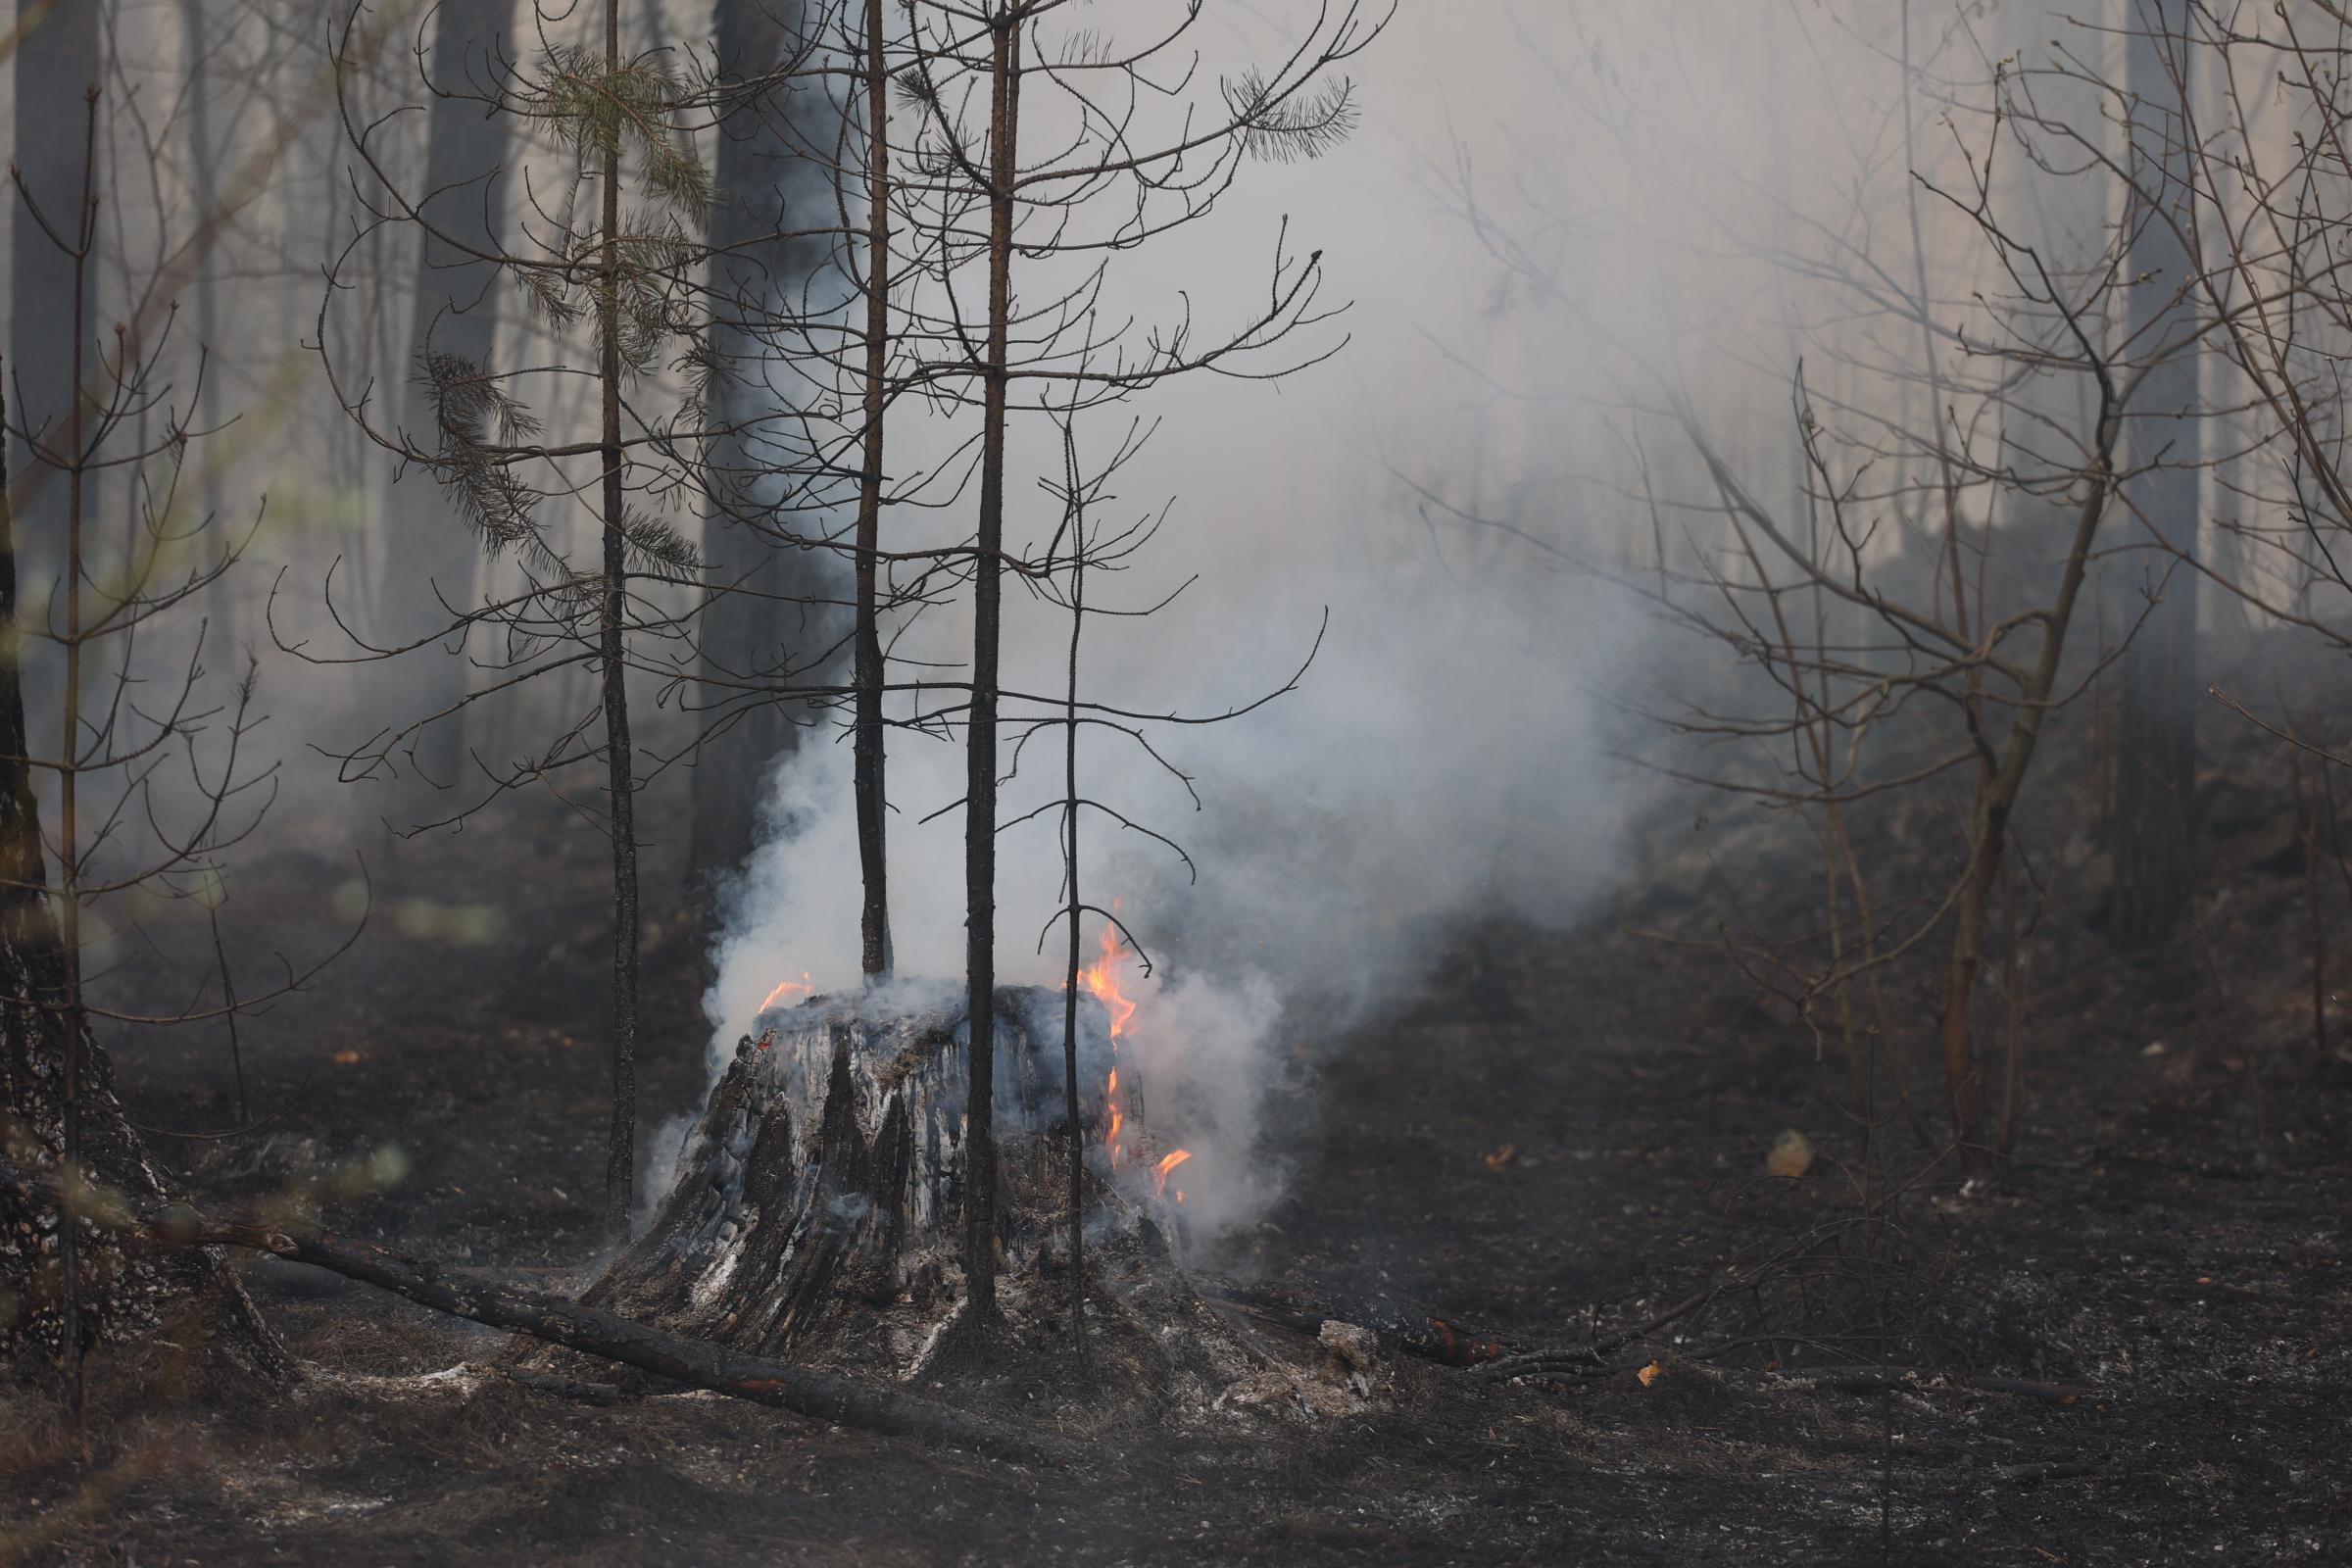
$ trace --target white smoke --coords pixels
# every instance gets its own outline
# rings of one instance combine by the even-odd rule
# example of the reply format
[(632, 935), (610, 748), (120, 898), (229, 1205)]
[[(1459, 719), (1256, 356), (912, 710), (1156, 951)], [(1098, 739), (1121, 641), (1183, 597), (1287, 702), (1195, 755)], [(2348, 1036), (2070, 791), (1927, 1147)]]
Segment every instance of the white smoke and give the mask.
[[(1145, 1087), (1153, 1132), (1194, 1152), (1180, 1182), (1195, 1234), (1208, 1237), (1254, 1216), (1277, 1193), (1264, 1137), (1307, 1063), (1374, 1010), (1411, 993), (1446, 953), (1436, 934), (1447, 917), (1481, 915), (1560, 921), (1588, 906), (1616, 876), (1621, 793), (1595, 756), (1595, 703), (1579, 676), (1601, 681), (1636, 639), (1616, 635), (1596, 595), (1562, 576), (1519, 586), (1452, 576), (1418, 521), (1352, 505), (1316, 517), (1254, 507), (1238, 495), (1199, 509), (1200, 530), (1163, 533), (1170, 576), (1204, 573), (1167, 617), (1103, 634), (1083, 674), (1093, 697), (1159, 712), (1186, 701), (1212, 712), (1283, 680), (1312, 640), (1328, 601), (1331, 628), (1298, 691), (1228, 724), (1157, 731), (1156, 747), (1192, 775), (1202, 806), (1128, 740), (1094, 730), (1081, 743), (1082, 789), (1182, 843), (1200, 869), (1197, 885), (1170, 853), (1096, 814), (1086, 818), (1082, 872), (1088, 903), (1118, 906), (1159, 968), (1147, 980), (1131, 964), (1127, 994), (1141, 1004), (1122, 1047)], [(860, 895), (849, 745), (827, 733), (779, 765), (770, 798), (772, 821), (790, 825), (756, 853), (728, 901), (708, 1005), (719, 1061), (779, 981), (808, 979), (820, 993), (858, 983)], [(917, 820), (962, 796), (961, 748), (897, 730), (892, 733), (890, 872), (895, 950), (902, 974), (954, 977), (964, 960), (961, 807)], [(1004, 833), (1000, 852), (998, 966), (1003, 981), (1058, 985), (1067, 956), (1062, 928), (1036, 943), (1062, 901), (1055, 812)], [(1008, 607), (1008, 667), (1040, 668), (1061, 654), (1067, 618), (1024, 600)], [(1005, 793), (1004, 820), (1058, 794), (1060, 739), (1041, 735)], [(1084, 952), (1093, 960), (1100, 930), (1090, 921)]]
[[(1432, 519), (1395, 467), (1572, 540), (1584, 525), (1560, 494), (1512, 495), (1529, 471), (1573, 471), (1593, 422), (1569, 404), (1496, 400), (1453, 356), (1507, 361), (1515, 377), (1561, 387), (1557, 328), (1534, 308), (1497, 310), (1494, 272), (1462, 226), (1440, 218), (1404, 155), (1445, 122), (1426, 72), (1446, 28), (1407, 17), (1410, 31), (1366, 60), (1369, 127), (1336, 158), (1298, 167), (1253, 166), (1220, 216), (1133, 259), (1104, 313), (1166, 320), (1190, 289), (1201, 318), (1245, 309), (1285, 216), (1294, 252), (1325, 247), (1330, 298), (1356, 308), (1302, 347), (1317, 352), (1353, 337), (1336, 360), (1275, 385), (1211, 377), (1150, 393), (1137, 412), (1163, 424), (1102, 516), (1108, 527), (1172, 509), (1133, 570), (1089, 582), (1089, 604), (1140, 608), (1196, 579), (1155, 616), (1089, 621), (1081, 665), (1086, 697), (1145, 713), (1221, 713), (1281, 686), (1328, 627), (1298, 690), (1225, 724), (1147, 726), (1156, 749), (1190, 776), (1200, 802), (1132, 741), (1097, 727), (1082, 740), (1081, 790), (1183, 844), (1199, 870), (1100, 814), (1086, 816), (1082, 873), (1087, 903), (1119, 906), (1159, 968), (1127, 988), (1140, 1006), (1128, 1038), (1156, 1137), (1195, 1152), (1179, 1179), (1194, 1234), (1212, 1237), (1258, 1215), (1280, 1191), (1269, 1130), (1296, 1126), (1313, 1060), (1379, 1009), (1410, 997), (1446, 954), (1444, 934), (1466, 917), (1560, 922), (1588, 909), (1617, 879), (1626, 778), (1602, 760), (1606, 691), (1642, 659), (1643, 625), (1620, 598), (1522, 548)], [(808, 975), (819, 992), (858, 983), (860, 892), (847, 736), (824, 729), (778, 765), (768, 806), (775, 826), (726, 900), (708, 1008), (720, 1060), (776, 983)], [(962, 810), (963, 782), (961, 746), (894, 729), (889, 754), (891, 908), (899, 972), (952, 978), (964, 970)], [(1048, 927), (1063, 897), (1054, 810), (1001, 838), (998, 962), (1002, 981), (1059, 985), (1067, 936)], [(1041, 695), (1060, 691), (1069, 626), (1064, 612), (1007, 590), (1005, 685)], [(1032, 739), (1002, 803), (1005, 822), (1059, 796), (1060, 735)], [(932, 612), (895, 653), (960, 672), (969, 624), (953, 606)], [(1041, 550), (1059, 508), (1016, 479), (1009, 534)], [(951, 542), (970, 529), (969, 512), (890, 520)], [(1114, 410), (1081, 439), (1115, 446), (1128, 416)], [(940, 437), (894, 426), (894, 451)], [(1238, 278), (1223, 299), (1202, 279)]]

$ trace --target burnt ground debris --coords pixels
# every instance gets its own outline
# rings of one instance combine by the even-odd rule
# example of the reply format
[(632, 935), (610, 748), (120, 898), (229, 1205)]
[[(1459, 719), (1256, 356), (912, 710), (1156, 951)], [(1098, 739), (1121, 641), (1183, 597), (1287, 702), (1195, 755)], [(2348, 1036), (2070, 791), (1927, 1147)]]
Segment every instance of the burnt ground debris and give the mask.
[[(1723, 1297), (1588, 1375), (1513, 1385), (1391, 1354), (1361, 1414), (1157, 1412), (1035, 1374), (1029, 1356), (942, 1381), (938, 1394), (1000, 1417), (1088, 1425), (1092, 1463), (1045, 1468), (834, 1429), (700, 1394), (599, 1401), (507, 1372), (504, 1339), (291, 1264), (253, 1262), (245, 1278), (308, 1376), (260, 1390), (154, 1348), (97, 1358), (97, 1461), (85, 1470), (31, 1395), (10, 1395), (0, 1519), (19, 1557), (35, 1562), (664, 1563), (2337, 1562), (2352, 1554), (2352, 1481), (2340, 1459), (2352, 1380), (2350, 1017), (2313, 1048), (2302, 864), (2278, 827), (2292, 780), (2238, 739), (2207, 813), (2218, 900), (2168, 967), (2124, 965), (2087, 929), (2045, 939), (2028, 1035), (2029, 1113), (2015, 1163), (1987, 1190), (1961, 1191), (1890, 1115), (1872, 1133), (1884, 1181), (1915, 1180), (1876, 1232), (1852, 1228), (1863, 1138), (1810, 1034), (1709, 949), (1635, 933), (1712, 920), (1707, 878), (1747, 875), (1746, 904), (1799, 920), (1813, 883), (1800, 840), (1692, 856), (1669, 821), (1642, 891), (1569, 931), (1498, 924), (1453, 928), (1418, 993), (1325, 1047), (1293, 1111), (1282, 1202), (1216, 1260), (1219, 1270), (1376, 1311), (1426, 1308), (1526, 1343), (1604, 1338), (1741, 1264), (1843, 1226), (1800, 1270)], [(574, 1284), (597, 1258), (601, 1105), (598, 865), (553, 820), (404, 850), (363, 952), (323, 986), (243, 1031), (255, 1127), (226, 1138), (173, 1138), (236, 1123), (223, 1037), (194, 1029), (118, 1046), (124, 1099), (176, 1177), (218, 1203), (319, 1184), (342, 1231), (536, 1286)], [(643, 1073), (649, 1130), (702, 1102), (701, 935), (682, 912), (652, 928)], [(345, 864), (284, 849), (238, 886), (245, 961), (332, 925), (351, 903)], [(1763, 1152), (1784, 1127), (1804, 1129), (1822, 1155), (1801, 1181), (1764, 1181)], [(1981, 1376), (1984, 1384), (1870, 1372), (1873, 1362)], [(2000, 1379), (2069, 1386), (2073, 1400), (2004, 1390)], [(381, 1186), (383, 1148), (402, 1151), (407, 1179)], [(2351, 915), (2340, 880), (2324, 893), (2336, 929)], [(1925, 1061), (1911, 1083), (1940, 1126)], [(2068, 897), (2095, 902), (2095, 863)]]

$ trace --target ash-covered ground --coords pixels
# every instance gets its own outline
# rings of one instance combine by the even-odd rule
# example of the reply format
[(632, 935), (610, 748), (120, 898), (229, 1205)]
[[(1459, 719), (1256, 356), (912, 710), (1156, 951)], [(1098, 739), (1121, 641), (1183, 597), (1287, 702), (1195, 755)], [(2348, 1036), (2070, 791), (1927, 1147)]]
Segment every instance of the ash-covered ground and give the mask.
[[(2086, 932), (2039, 948), (2018, 1157), (1989, 1188), (1962, 1192), (1892, 1106), (1869, 1129), (1838, 1104), (1843, 1070), (1704, 941), (1666, 943), (1643, 931), (1705, 932), (1725, 876), (1741, 877), (1749, 910), (1798, 920), (1815, 884), (1800, 837), (1695, 853), (1668, 822), (1641, 890), (1573, 930), (1456, 926), (1420, 994), (1331, 1047), (1291, 1115), (1282, 1203), (1210, 1261), (1220, 1276), (1307, 1291), (1359, 1313), (1433, 1311), (1529, 1345), (1607, 1340), (1741, 1267), (1784, 1260), (1581, 1378), (1514, 1384), (1385, 1353), (1348, 1399), (1154, 1403), (1017, 1362), (927, 1391), (1005, 1418), (1085, 1429), (1087, 1463), (1042, 1468), (841, 1430), (700, 1394), (585, 1404), (501, 1375), (502, 1339), (291, 1264), (254, 1263), (248, 1284), (309, 1373), (279, 1390), (155, 1358), (97, 1358), (97, 1462), (83, 1469), (35, 1400), (12, 1393), (0, 1442), (2, 1549), (20, 1561), (86, 1563), (2339, 1563), (2352, 1553), (2352, 1476), (2341, 1460), (2352, 1389), (2350, 1017), (2322, 1054), (2312, 1040), (2304, 877), (2284, 792), (2247, 752), (2208, 819), (2220, 899), (2169, 964), (2128, 968)], [(242, 1036), (255, 1129), (222, 1138), (174, 1137), (235, 1124), (225, 1036), (199, 1029), (122, 1043), (116, 1067), (130, 1110), (185, 1184), (221, 1205), (318, 1180), (397, 1146), (407, 1178), (329, 1202), (344, 1232), (537, 1285), (574, 1282), (596, 1259), (604, 1084), (597, 859), (555, 821), (406, 851), (357, 955)], [(648, 1129), (699, 1107), (705, 1084), (701, 936), (682, 914), (652, 927), (644, 1076)], [(291, 851), (255, 869), (229, 912), (246, 961), (333, 926), (347, 867)], [(1766, 1180), (1766, 1150), (1792, 1127), (1820, 1151), (1801, 1180)], [(1261, 1325), (1261, 1340), (1311, 1379), (1322, 1347)], [(1908, 1066), (1931, 1131), (1941, 1125), (1925, 1060)], [(1883, 1200), (1877, 1223), (1857, 1219), (1863, 1170)], [(1952, 1374), (1913, 1383), (1870, 1371), (1891, 1363)], [(2327, 921), (2352, 916), (2341, 884), (2325, 885)]]

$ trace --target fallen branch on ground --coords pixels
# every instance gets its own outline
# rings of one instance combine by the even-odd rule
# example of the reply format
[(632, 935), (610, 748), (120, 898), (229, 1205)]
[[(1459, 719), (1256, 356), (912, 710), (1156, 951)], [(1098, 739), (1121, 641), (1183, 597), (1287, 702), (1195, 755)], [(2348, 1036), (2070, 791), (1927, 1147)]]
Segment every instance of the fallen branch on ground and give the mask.
[[(137, 1205), (121, 1195), (89, 1193), (74, 1206), (87, 1219), (115, 1230), (172, 1247), (223, 1246), (263, 1251), (367, 1283), (441, 1312), (518, 1333), (705, 1390), (787, 1410), (820, 1421), (1004, 1457), (1063, 1461), (1073, 1452), (1061, 1440), (986, 1420), (947, 1406), (667, 1333), (560, 1297), (490, 1283), (320, 1229), (250, 1222), (204, 1214), (183, 1203)], [(0, 1181), (61, 1202), (58, 1185), (0, 1158)]]
[(502, 1365), (494, 1369), (500, 1375), (525, 1388), (577, 1401), (604, 1406), (617, 1405), (625, 1396), (624, 1391), (616, 1385), (568, 1379), (521, 1367)]
[(1923, 1368), (1855, 1366), (1788, 1367), (1775, 1375), (1783, 1378), (1808, 1380), (1821, 1387), (1853, 1394), (1874, 1394), (1887, 1391), (1920, 1392), (1938, 1383), (1975, 1392), (2024, 1396), (2070, 1408), (2094, 1396), (2097, 1391), (2078, 1386), (2014, 1378)]
[(1708, 1306), (1728, 1292), (1754, 1284), (1770, 1272), (1813, 1250), (1824, 1240), (1818, 1232), (1806, 1236), (1737, 1276), (1728, 1277), (1609, 1339), (1581, 1346), (1544, 1348), (1489, 1359), (1478, 1368), (1481, 1377), (1491, 1381), (1505, 1381), (1513, 1378), (1568, 1375), (1585, 1376), (1609, 1369), (1608, 1360), (1617, 1352)]
[(1719, 1286), (1692, 1296), (1630, 1330), (1590, 1345), (1540, 1349), (1494, 1359), (1479, 1367), (1481, 1377), (1493, 1382), (1527, 1376), (1586, 1375), (1610, 1369), (1608, 1360), (1618, 1351), (1711, 1303), (1723, 1291)]

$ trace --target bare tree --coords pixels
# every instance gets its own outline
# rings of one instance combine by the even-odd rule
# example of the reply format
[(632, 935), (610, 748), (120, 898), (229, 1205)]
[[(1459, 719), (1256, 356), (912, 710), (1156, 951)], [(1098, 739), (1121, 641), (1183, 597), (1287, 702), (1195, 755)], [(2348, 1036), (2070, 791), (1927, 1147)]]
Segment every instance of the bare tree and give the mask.
[[(2117, 153), (2083, 154), (2099, 96), (2063, 43), (2036, 60), (2000, 59), (1960, 15), (1923, 37), (1907, 5), (1896, 15), (1828, 12), (1806, 46), (1825, 73), (1824, 42), (1850, 41), (1844, 65), (1889, 72), (1884, 122), (1838, 124), (1857, 162), (1831, 209), (1796, 207), (1782, 189), (1734, 179), (1732, 194), (1770, 218), (1779, 236), (1735, 225), (1696, 191), (1698, 266), (1752, 257), (1784, 300), (1789, 424), (1763, 441), (1728, 422), (1715, 392), (1591, 305), (1549, 264), (1531, 227), (1562, 217), (1540, 209), (1522, 222), (1498, 210), (1466, 162), (1432, 167), (1432, 182), (1524, 297), (1572, 314), (1623, 377), (1613, 418), (1632, 471), (1591, 475), (1600, 494), (1629, 496), (1651, 545), (1646, 560), (1616, 559), (1565, 529), (1501, 517), (1424, 476), (1402, 474), (1431, 514), (1517, 544), (1565, 569), (1612, 579), (1669, 625), (1738, 658), (1740, 677), (1618, 698), (1677, 740), (1649, 760), (1670, 773), (1814, 822), (1827, 869), (1825, 921), (1817, 931), (1734, 936), (1740, 960), (1807, 1018), (1829, 1002), (1861, 1115), (1874, 1061), (1885, 1059), (1901, 1090), (1901, 1040), (1880, 983), (1892, 967), (1936, 954), (1935, 1037), (1957, 1150), (1979, 1171), (2015, 1131), (2018, 1031), (2008, 1033), (1999, 1115), (1988, 1115), (1983, 1006), (1988, 948), (2013, 954), (2018, 926), (1999, 921), (2022, 808), (2055, 716), (2094, 683), (2108, 657), (2080, 648), (2085, 584), (2116, 534), (2116, 499), (2180, 461), (2179, 452), (2127, 451), (2126, 426), (2183, 344), (2111, 324), (2129, 295), (2136, 223), (2071, 233), (2044, 219), (2078, 180), (2101, 186)], [(1857, 848), (1857, 820), (1919, 800), (1952, 779), (1968, 780), (1948, 875), (1908, 887)], [(1636, 126), (1622, 134), (1677, 148), (1685, 132), (1603, 82), (1588, 88), (1553, 71), (1587, 124)], [(1909, 243), (1889, 247), (1876, 221), (1894, 181)], [(1796, 483), (1779, 481), (1776, 444), (1798, 461)], [(1931, 153), (1915, 129), (1933, 117), (1945, 142)], [(1853, 986), (1868, 987), (1870, 1029), (1852, 1004)]]
[[(921, 368), (924, 382), (978, 414), (978, 474), (971, 547), (971, 664), (964, 708), (966, 963), (969, 1090), (965, 1271), (971, 1322), (995, 1315), (996, 1179), (993, 1118), (999, 737), (1006, 696), (1066, 710), (1048, 723), (1109, 723), (1139, 737), (1144, 716), (1091, 704), (1083, 720), (1069, 716), (1070, 700), (1002, 690), (1004, 575), (1040, 576), (1036, 559), (1007, 541), (1006, 481), (1015, 414), (1054, 411), (1064, 419), (1195, 371), (1275, 376), (1322, 356), (1264, 361), (1292, 332), (1326, 318), (1316, 306), (1320, 252), (1297, 263), (1278, 247), (1266, 298), (1229, 331), (1199, 339), (1189, 318), (1131, 344), (1096, 315), (1107, 257), (1208, 215), (1247, 159), (1310, 157), (1342, 139), (1354, 119), (1349, 87), (1333, 73), (1379, 30), (1352, 5), (1323, 7), (1276, 68), (1219, 80), (1208, 103), (1156, 136), (1145, 106), (1187, 96), (1193, 9), (1136, 46), (1124, 47), (1082, 27), (1054, 39), (1044, 22), (1067, 0), (992, 0), (982, 9), (930, 6), (898, 77), (924, 112), (902, 182), (924, 200), (935, 248), (926, 252), (938, 302), (929, 332), (952, 351)], [(1041, 111), (1055, 128), (1051, 153), (1024, 154), (1022, 117)], [(1044, 303), (1021, 301), (1015, 289), (1016, 261), (1047, 278)], [(956, 284), (968, 269), (981, 272), (983, 309), (971, 319)]]

